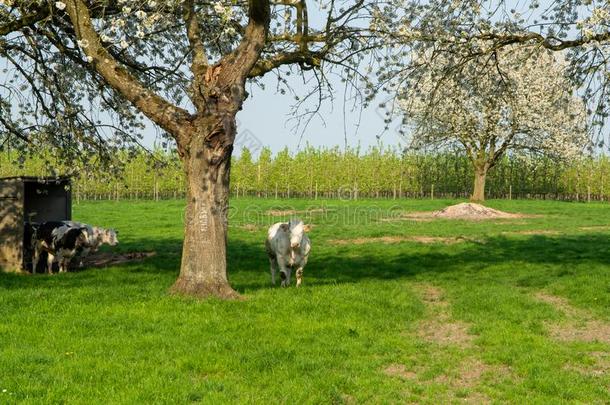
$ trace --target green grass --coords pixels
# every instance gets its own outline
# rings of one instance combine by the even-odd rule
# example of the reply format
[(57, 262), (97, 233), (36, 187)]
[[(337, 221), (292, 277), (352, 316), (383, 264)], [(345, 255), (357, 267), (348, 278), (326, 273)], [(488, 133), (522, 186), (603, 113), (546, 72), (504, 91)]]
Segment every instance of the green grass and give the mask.
[[(232, 285), (247, 299), (241, 301), (195, 300), (170, 296), (167, 292), (178, 273), (182, 232), (183, 202), (89, 202), (74, 206), (74, 219), (119, 229), (121, 244), (113, 250), (120, 252), (156, 250), (157, 256), (140, 262), (53, 276), (0, 274), (0, 403), (401, 403), (478, 402), (481, 398), (502, 403), (610, 403), (610, 346), (606, 342), (557, 340), (551, 332), (550, 324), (568, 328), (586, 324), (584, 319), (571, 319), (559, 309), (534, 298), (538, 292), (559, 296), (603, 325), (610, 323), (610, 225), (610, 206), (598, 203), (587, 204), (535, 201), (489, 201), (490, 207), (542, 216), (523, 219), (476, 222), (437, 220), (431, 222), (384, 221), (400, 212), (438, 209), (456, 201), (329, 201), (233, 199), (229, 243), (229, 274)], [(285, 217), (269, 217), (268, 209), (304, 209), (322, 207), (327, 209), (299, 215), (315, 225), (310, 235), (313, 246), (302, 289), (272, 287), (263, 245), (267, 225)], [(465, 326), (473, 341), (468, 345), (444, 344), (424, 338), (419, 331), (436, 317), (435, 309), (445, 310), (449, 321)], [(467, 236), (471, 240), (451, 245), (404, 242), (392, 244), (333, 245), (329, 240), (389, 236)], [(423, 298), (423, 290), (431, 284), (443, 292), (446, 306), (435, 306)], [(411, 372), (402, 376), (385, 373), (388, 365), (398, 365)], [(555, 230), (557, 234), (524, 235), (516, 232), (528, 230)], [(482, 368), (477, 376), (467, 378), (467, 363)], [(257, 223), (255, 230), (243, 225)]]

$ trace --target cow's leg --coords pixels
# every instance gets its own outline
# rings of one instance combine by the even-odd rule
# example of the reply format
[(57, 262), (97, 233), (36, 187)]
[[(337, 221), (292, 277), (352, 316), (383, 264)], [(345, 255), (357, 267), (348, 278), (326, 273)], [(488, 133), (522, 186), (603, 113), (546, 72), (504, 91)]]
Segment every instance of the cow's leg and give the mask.
[(276, 259), (270, 257), (269, 259), (270, 263), (270, 267), (271, 279), (272, 285), (276, 285), (276, 280), (275, 278), (278, 265)]
[(285, 287), (289, 285), (290, 277), (290, 270), (282, 256), (278, 255), (277, 258), (277, 262), (279, 267), (281, 280), (281, 287)]
[(60, 273), (64, 273), (67, 271), (67, 267), (69, 264), (70, 260), (71, 259), (63, 256), (60, 256), (59, 261), (59, 271)]
[(89, 254), (90, 250), (90, 248), (84, 248), (78, 256), (79, 264), (79, 268), (83, 268), (84, 266), (84, 258)]
[(292, 269), (291, 267), (286, 267), (286, 274), (285, 285), (286, 287), (290, 286), (291, 273)]
[(48, 257), (47, 258), (47, 272), (50, 276), (51, 275), (53, 274), (52, 269), (53, 262), (54, 260), (54, 256), (52, 253), (48, 252), (47, 253)]
[(32, 274), (36, 274), (38, 262), (39, 262), (40, 253), (40, 249), (38, 245), (35, 245), (33, 248), (32, 267)]
[(308, 260), (308, 256), (306, 254), (302, 259), (298, 268), (297, 269), (296, 273), (297, 281), (297, 287), (299, 287), (302, 283), (303, 272), (304, 268), (306, 265)]

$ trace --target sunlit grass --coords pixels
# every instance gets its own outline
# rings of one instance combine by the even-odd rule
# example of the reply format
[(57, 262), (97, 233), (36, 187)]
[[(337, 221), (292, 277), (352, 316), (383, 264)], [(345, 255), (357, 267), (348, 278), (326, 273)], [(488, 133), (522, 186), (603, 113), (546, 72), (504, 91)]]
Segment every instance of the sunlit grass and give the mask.
[[(578, 402), (610, 402), (610, 376), (603, 359), (610, 353), (608, 342), (556, 340), (549, 331), (549, 324), (579, 325), (559, 309), (534, 298), (539, 291), (567, 299), (568, 303), (602, 323), (610, 321), (610, 207), (606, 205), (532, 201), (490, 201), (490, 207), (539, 216), (524, 219), (477, 222), (437, 220), (429, 222), (396, 219), (400, 213), (438, 209), (455, 201), (329, 201), (233, 199), (229, 237), (229, 274), (232, 285), (245, 297), (245, 301), (198, 301), (170, 296), (167, 292), (178, 273), (182, 232), (182, 202), (89, 202), (74, 206), (74, 219), (119, 229), (121, 243), (115, 251), (156, 251), (158, 255), (142, 262), (53, 276), (0, 275), (0, 403), (185, 403), (332, 403), (478, 402), (484, 400), (521, 403)], [(272, 289), (263, 244), (267, 225), (291, 215), (290, 209), (312, 225), (312, 254), (304, 273), (304, 288)], [(434, 311), (421, 294), (428, 285), (443, 291), (442, 307), (450, 321), (464, 325), (472, 341), (467, 345), (445, 345), (421, 337), (422, 325), (434, 319)], [(452, 245), (405, 242), (390, 244), (333, 245), (332, 239), (372, 238), (381, 236), (465, 236), (469, 239)], [(408, 372), (403, 376), (386, 372), (389, 364)], [(267, 211), (286, 211), (284, 216), (272, 217)], [(474, 363), (480, 371), (467, 370)]]

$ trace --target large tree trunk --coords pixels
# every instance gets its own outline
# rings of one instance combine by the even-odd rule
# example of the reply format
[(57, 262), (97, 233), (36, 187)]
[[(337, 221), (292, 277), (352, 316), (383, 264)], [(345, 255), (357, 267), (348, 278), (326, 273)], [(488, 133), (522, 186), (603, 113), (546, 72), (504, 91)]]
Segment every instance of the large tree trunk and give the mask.
[(227, 247), (227, 218), (229, 194), (229, 181), (231, 156), (235, 134), (235, 114), (228, 113), (210, 116), (195, 123), (194, 133), (188, 146), (184, 151), (182, 158), (187, 180), (187, 203), (185, 217), (185, 231), (180, 274), (172, 289), (174, 293), (199, 297), (215, 296), (222, 298), (236, 298), (240, 296), (231, 288), (228, 280), (226, 255)]
[(474, 189), (470, 200), (473, 202), (483, 202), (485, 199), (485, 186), (487, 170), (486, 166), (481, 167), (475, 167)]

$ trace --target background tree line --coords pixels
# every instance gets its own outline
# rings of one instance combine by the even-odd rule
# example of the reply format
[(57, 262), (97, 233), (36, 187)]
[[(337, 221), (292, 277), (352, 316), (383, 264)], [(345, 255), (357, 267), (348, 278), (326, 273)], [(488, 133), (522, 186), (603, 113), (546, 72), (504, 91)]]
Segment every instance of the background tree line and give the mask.
[[(248, 149), (242, 149), (240, 156), (233, 157), (231, 173), (231, 193), (233, 197), (246, 195), (267, 198), (305, 197), (310, 198), (416, 198), (469, 197), (473, 186), (473, 168), (463, 152), (404, 152), (398, 147), (374, 147), (364, 150), (360, 148), (316, 148), (309, 146), (298, 152), (290, 153), (287, 148), (275, 154), (264, 147), (256, 158)], [(610, 160), (609, 156), (584, 157), (561, 163), (545, 157), (508, 154), (490, 172), (487, 182), (489, 198), (534, 198), (576, 200), (610, 200)], [(152, 199), (183, 198), (185, 191), (185, 178), (179, 159), (175, 154), (158, 150), (151, 155), (143, 152), (132, 155), (120, 152), (115, 161), (123, 162), (122, 175), (115, 177), (95, 172), (84, 172), (73, 182), (73, 197), (76, 202), (82, 199)], [(50, 153), (17, 160), (17, 154), (6, 151), (0, 154), (0, 176), (31, 175), (53, 175), (49, 168), (57, 166), (57, 173), (62, 173), (62, 163), (55, 161)]]

